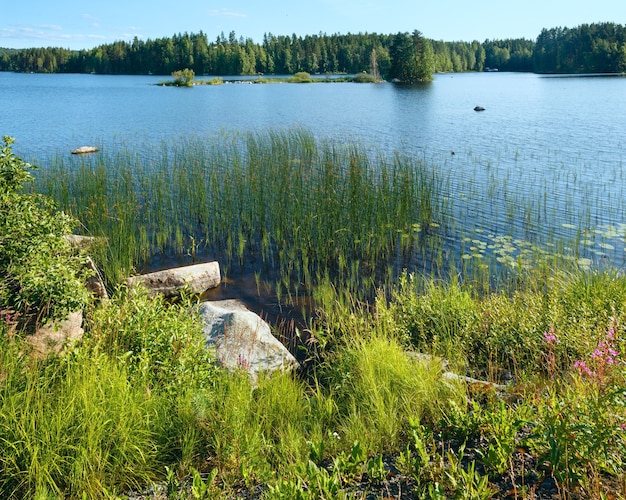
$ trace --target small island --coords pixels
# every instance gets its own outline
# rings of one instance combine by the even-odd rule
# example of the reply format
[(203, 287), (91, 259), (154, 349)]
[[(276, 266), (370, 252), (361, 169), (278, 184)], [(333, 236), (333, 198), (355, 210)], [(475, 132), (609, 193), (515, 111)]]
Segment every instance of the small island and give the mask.
[(195, 79), (195, 73), (192, 69), (186, 68), (172, 72), (171, 76), (174, 79), (157, 83), (158, 86), (190, 87), (205, 85), (216, 85), (236, 83), (239, 84), (257, 84), (280, 83), (338, 83), (342, 82), (365, 83), (377, 83), (385, 81), (380, 76), (368, 73), (364, 71), (353, 76), (348, 75), (331, 77), (330, 74), (326, 74), (324, 78), (314, 78), (309, 72), (300, 71), (289, 77), (273, 77), (267, 78), (260, 73), (256, 79), (236, 80), (225, 80), (221, 77), (215, 77), (209, 80), (204, 79)]

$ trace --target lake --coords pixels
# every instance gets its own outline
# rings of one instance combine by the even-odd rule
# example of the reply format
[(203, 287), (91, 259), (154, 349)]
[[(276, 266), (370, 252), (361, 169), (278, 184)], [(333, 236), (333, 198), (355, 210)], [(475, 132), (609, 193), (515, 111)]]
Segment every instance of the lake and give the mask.
[[(559, 238), (578, 238), (584, 246), (581, 263), (608, 262), (618, 267), (624, 266), (626, 227), (623, 165), (626, 149), (626, 77), (549, 77), (530, 74), (499, 73), (439, 74), (432, 83), (417, 85), (331, 83), (254, 85), (245, 83), (185, 88), (154, 86), (168, 77), (144, 76), (62, 75), (0, 73), (0, 134), (15, 137), (15, 154), (42, 167), (55, 155), (66, 155), (77, 146), (96, 145), (102, 148), (128, 147), (145, 149), (147, 155), (152, 145), (184, 135), (215, 135), (226, 129), (240, 131), (304, 127), (320, 138), (362, 145), (385, 154), (397, 150), (423, 159), (441, 170), (452, 210), (464, 228), (449, 238), (463, 238), (468, 247), (459, 250), (467, 259), (501, 243), (502, 234), (518, 240), (531, 236), (550, 246)], [(486, 111), (473, 111), (478, 104)]]

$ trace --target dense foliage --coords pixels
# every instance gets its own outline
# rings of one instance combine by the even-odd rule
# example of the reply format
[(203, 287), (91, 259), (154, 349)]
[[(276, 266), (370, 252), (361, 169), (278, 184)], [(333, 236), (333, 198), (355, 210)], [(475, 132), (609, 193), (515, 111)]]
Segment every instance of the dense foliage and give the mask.
[(227, 37), (221, 35), (212, 43), (203, 32), (145, 41), (136, 39), (129, 43), (121, 41), (87, 50), (75, 51), (59, 48), (33, 48), (0, 53), (0, 70), (28, 72), (65, 72), (117, 74), (169, 74), (182, 68), (190, 68), (198, 75), (208, 74), (231, 75), (266, 73), (271, 74), (291, 74), (296, 72), (321, 73), (359, 73), (365, 71), (377, 77), (419, 79), (436, 72), (451, 71), (481, 71), (486, 67), (515, 71), (530, 71), (533, 41), (519, 40), (487, 41), (483, 43), (449, 42), (427, 40), (417, 30), (412, 33), (398, 33), (394, 35), (361, 34), (329, 35), (322, 34), (302, 37), (265, 35), (262, 44), (256, 44), (250, 39), (237, 38), (233, 32)]
[(136, 38), (131, 42), (120, 41), (88, 50), (72, 51), (59, 48), (34, 48), (17, 51), (0, 60), (0, 69), (29, 72), (66, 72), (116, 74), (154, 74), (167, 75), (182, 68), (190, 68), (198, 75), (242, 75), (262, 73), (273, 74), (291, 74), (302, 71), (310, 73), (342, 72), (353, 73), (370, 70), (372, 61), (379, 67), (381, 75), (386, 73), (390, 65), (389, 56), (390, 36), (373, 34), (343, 35), (308, 35), (304, 37), (265, 35), (261, 44), (239, 37), (233, 31), (227, 37), (222, 33), (212, 43), (204, 32), (177, 34), (170, 38), (140, 40)]
[(296, 72), (321, 73), (356, 73), (365, 72), (391, 79), (408, 72), (411, 80), (422, 79), (433, 72), (498, 70), (503, 71), (534, 71), (544, 73), (621, 72), (626, 71), (626, 27), (612, 23), (583, 24), (573, 29), (563, 28), (544, 29), (536, 41), (523, 39), (487, 40), (483, 42), (437, 41), (424, 38), (419, 31), (386, 35), (373, 33), (291, 36), (265, 34), (260, 45), (249, 38), (237, 37), (233, 31), (227, 37), (222, 33), (212, 42), (204, 32), (178, 34), (171, 37), (142, 40), (134, 38), (132, 42), (119, 41), (90, 49), (77, 51), (55, 47), (21, 49), (0, 49), (0, 71), (63, 72), (117, 74), (153, 74), (168, 75), (182, 68), (190, 68), (198, 75), (292, 74)]
[(538, 37), (533, 57), (535, 71), (541, 73), (621, 73), (626, 72), (626, 26), (613, 23), (600, 23), (598, 24), (584, 24), (572, 29), (562, 28), (544, 29)]
[(23, 185), (33, 179), (30, 173), (31, 165), (14, 156), (12, 149), (13, 138), (4, 136), (4, 144), (0, 149), (0, 310), (9, 310), (20, 315), (25, 320), (44, 320), (50, 317), (59, 317), (81, 308), (87, 300), (87, 293), (80, 279), (81, 260), (64, 236), (71, 233), (76, 221), (62, 212), (58, 212), (50, 199), (40, 195), (22, 194)]

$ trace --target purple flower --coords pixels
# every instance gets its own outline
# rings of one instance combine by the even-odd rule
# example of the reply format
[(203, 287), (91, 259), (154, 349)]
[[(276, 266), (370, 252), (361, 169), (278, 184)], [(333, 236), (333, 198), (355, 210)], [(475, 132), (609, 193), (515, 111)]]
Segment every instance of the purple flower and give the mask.
[(555, 333), (554, 328), (551, 328), (549, 332), (547, 331), (546, 330), (543, 334), (544, 338), (544, 341), (550, 344), (554, 343), (556, 344), (560, 342), (558, 338)]
[(590, 377), (595, 377), (596, 373), (591, 370), (584, 361), (580, 360), (577, 360), (574, 364), (574, 368), (578, 370), (581, 375), (586, 375)]

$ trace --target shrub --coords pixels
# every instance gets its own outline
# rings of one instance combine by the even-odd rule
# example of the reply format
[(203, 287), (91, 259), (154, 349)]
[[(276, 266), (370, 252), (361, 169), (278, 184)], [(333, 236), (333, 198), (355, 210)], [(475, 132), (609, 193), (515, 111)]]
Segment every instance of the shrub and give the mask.
[(25, 184), (33, 179), (30, 171), (33, 167), (13, 154), (11, 145), (14, 141), (9, 137), (4, 137), (4, 144), (0, 150), (0, 309), (14, 309), (24, 320), (33, 319), (43, 321), (49, 318), (61, 318), (70, 312), (83, 308), (88, 299), (82, 268), (83, 259), (71, 246), (64, 236), (71, 233), (77, 222), (63, 212), (59, 212), (49, 198), (39, 195), (22, 193)]
[(186, 68), (185, 69), (172, 72), (172, 76), (174, 79), (174, 85), (179, 86), (185, 86), (189, 87), (193, 86), (193, 80), (195, 76), (195, 73), (192, 69)]
[(380, 78), (378, 78), (373, 75), (368, 73), (363, 72), (355, 75), (352, 81), (356, 83), (375, 83), (380, 81)]
[(103, 352), (109, 355), (123, 358), (131, 374), (138, 374), (147, 378), (153, 386), (159, 390), (175, 394), (187, 387), (206, 387), (210, 380), (214, 366), (214, 356), (205, 346), (201, 321), (197, 314), (190, 313), (192, 306), (191, 301), (183, 300), (175, 304), (168, 304), (162, 296), (150, 297), (145, 289), (135, 287), (131, 293), (126, 288), (120, 288), (112, 299), (94, 311), (87, 334), (87, 342), (85, 348), (96, 354)]
[(296, 83), (307, 83), (312, 82), (312, 79), (310, 74), (306, 72), (296, 72), (289, 81)]

